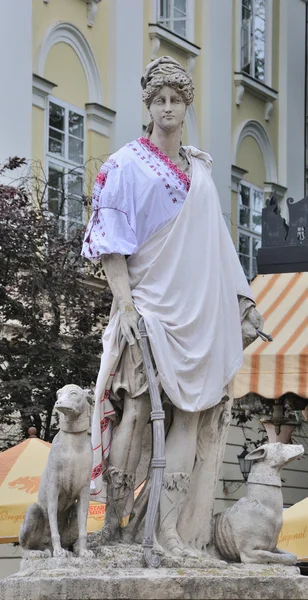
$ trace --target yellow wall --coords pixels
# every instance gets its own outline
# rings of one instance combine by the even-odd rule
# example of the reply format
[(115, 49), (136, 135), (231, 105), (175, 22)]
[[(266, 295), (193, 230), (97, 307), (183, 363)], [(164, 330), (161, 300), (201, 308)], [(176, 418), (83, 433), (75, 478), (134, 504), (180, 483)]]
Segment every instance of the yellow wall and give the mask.
[[(236, 105), (236, 88), (233, 81), (232, 96), (232, 127), (233, 131), (238, 131), (247, 120), (257, 120), (263, 127), (268, 135), (275, 154), (276, 164), (278, 161), (278, 107), (279, 98), (274, 103), (269, 122), (265, 120), (265, 102), (261, 99), (256, 97), (253, 92), (246, 89), (243, 96), (240, 107)], [(279, 31), (279, 2), (282, 0), (273, 0), (273, 19), (272, 52), (272, 88), (278, 90), (278, 53)], [(233, 0), (233, 20), (234, 24), (233, 35), (233, 72), (235, 69), (236, 37), (236, 2)], [(242, 166), (238, 162), (237, 166)]]
[(43, 169), (44, 162), (44, 158), (45, 150), (44, 146), (45, 138), (45, 111), (35, 106), (33, 106), (32, 109), (32, 156), (33, 160), (36, 164), (36, 169), (38, 169), (40, 164)]
[(259, 146), (253, 137), (247, 135), (242, 142), (238, 151), (236, 163), (239, 167), (248, 171), (245, 175), (245, 180), (259, 187), (263, 188), (265, 179), (265, 168), (263, 156)]
[(33, 54), (34, 64), (39, 51), (40, 44), (45, 37), (48, 30), (57, 23), (62, 22), (69, 22), (79, 29), (88, 42), (94, 55), (97, 66), (102, 80), (103, 94), (103, 104), (108, 107), (107, 72), (108, 40), (109, 36), (108, 25), (108, 2), (101, 2), (99, 5), (94, 25), (91, 29), (87, 24), (87, 4), (82, 0), (52, 0), (47, 4), (39, 0), (33, 0)]
[(63, 101), (85, 110), (85, 104), (89, 102), (88, 86), (85, 73), (81, 63), (78, 57), (72, 47), (65, 43), (56, 43), (50, 50), (45, 65), (44, 77), (58, 86), (53, 90), (53, 95)]
[[(75, 26), (85, 38), (89, 44), (97, 65), (102, 82), (103, 100), (104, 106), (108, 105), (107, 73), (108, 39), (108, 2), (103, 2), (99, 4), (94, 26), (90, 28), (87, 23), (87, 4), (82, 0), (53, 0), (46, 5), (42, 0), (33, 0), (33, 68), (34, 72), (41, 45), (50, 29), (60, 22), (67, 22)], [(78, 108), (85, 110), (85, 104), (90, 101), (87, 78), (83, 67), (73, 48), (68, 43), (58, 42), (51, 47), (46, 59), (43, 77), (56, 85), (52, 91), (53, 96)], [(93, 183), (93, 177), (97, 172), (102, 162), (108, 155), (108, 138), (88, 130), (86, 142), (86, 158), (87, 162), (86, 177), (86, 185), (91, 187)], [(33, 122), (32, 153), (33, 159), (43, 166), (44, 161), (46, 130), (44, 110), (33, 106)]]

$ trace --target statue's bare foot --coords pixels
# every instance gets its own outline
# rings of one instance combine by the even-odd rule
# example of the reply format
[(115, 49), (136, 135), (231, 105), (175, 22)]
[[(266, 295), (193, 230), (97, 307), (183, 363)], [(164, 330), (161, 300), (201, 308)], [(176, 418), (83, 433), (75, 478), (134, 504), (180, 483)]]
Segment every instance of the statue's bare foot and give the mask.
[(117, 524), (113, 523), (114, 524), (107, 523), (102, 530), (101, 535), (101, 540), (103, 545), (112, 545), (120, 540), (121, 536), (120, 529), (120, 527), (118, 523)]
[(194, 558), (198, 558), (201, 554), (196, 550), (194, 550), (184, 545), (184, 544), (178, 533), (173, 529), (169, 528), (171, 529), (161, 530), (159, 536), (159, 541), (161, 545), (166, 553), (175, 557), (180, 557), (184, 558), (187, 557)]
[(69, 556), (69, 552), (66, 550), (60, 547), (53, 550), (53, 557), (56, 558), (68, 558)]
[(90, 559), (94, 558), (94, 554), (93, 551), (86, 549), (81, 549), (78, 554), (80, 558)]

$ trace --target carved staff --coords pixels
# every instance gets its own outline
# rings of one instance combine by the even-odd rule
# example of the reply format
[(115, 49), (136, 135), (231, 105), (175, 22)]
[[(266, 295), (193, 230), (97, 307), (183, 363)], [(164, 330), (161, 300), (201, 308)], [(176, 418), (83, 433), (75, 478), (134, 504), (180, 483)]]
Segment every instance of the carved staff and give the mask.
[(153, 457), (151, 462), (152, 470), (152, 478), (147, 510), (145, 524), (145, 536), (143, 542), (144, 555), (146, 563), (149, 567), (159, 567), (161, 562), (161, 556), (153, 550), (153, 544), (154, 530), (162, 486), (164, 472), (164, 468), (166, 464), (165, 453), (165, 438), (164, 423), (165, 413), (162, 408), (161, 399), (156, 379), (153, 365), (150, 353), (147, 333), (143, 317), (139, 321), (139, 329), (141, 337), (140, 342), (140, 346), (148, 382), (152, 410), (151, 414), (153, 442)]

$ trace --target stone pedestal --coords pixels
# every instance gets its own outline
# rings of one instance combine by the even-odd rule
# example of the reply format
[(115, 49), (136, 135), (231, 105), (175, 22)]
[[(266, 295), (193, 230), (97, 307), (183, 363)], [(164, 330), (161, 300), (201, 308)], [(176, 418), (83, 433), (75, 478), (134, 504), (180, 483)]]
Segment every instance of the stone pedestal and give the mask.
[(169, 561), (164, 559), (163, 566), (156, 570), (148, 569), (142, 566), (142, 553), (129, 546), (124, 546), (121, 550), (109, 548), (104, 549), (100, 558), (89, 560), (74, 558), (29, 559), (21, 561), (21, 572), (0, 581), (0, 600), (81, 600), (136, 599), (256, 599), (261, 598), (291, 600), (308, 599), (308, 578), (300, 575), (298, 567), (283, 567), (271, 565), (254, 565), (226, 564), (221, 561), (188, 559), (184, 563), (176, 559)]

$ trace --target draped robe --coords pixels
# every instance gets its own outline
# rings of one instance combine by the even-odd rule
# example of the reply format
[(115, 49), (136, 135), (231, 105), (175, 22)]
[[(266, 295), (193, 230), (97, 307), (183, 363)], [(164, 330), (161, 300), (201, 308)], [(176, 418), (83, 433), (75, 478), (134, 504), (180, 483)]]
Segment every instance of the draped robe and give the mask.
[[(124, 204), (113, 209), (120, 213), (121, 223), (112, 222), (111, 226), (116, 239), (113, 247), (99, 234), (98, 227), (108, 231), (108, 218), (114, 218), (105, 196), (101, 193), (98, 201), (107, 216), (103, 225), (97, 224), (99, 205), (90, 223), (85, 238), (83, 254), (93, 259), (102, 253), (119, 251), (123, 254), (129, 253), (127, 265), (134, 307), (144, 318), (153, 355), (162, 387), (172, 404), (185, 411), (200, 412), (196, 461), (188, 497), (195, 497), (194, 514), (190, 514), (189, 502), (182, 512), (186, 515), (184, 521), (191, 520), (191, 531), (195, 530), (195, 537), (187, 540), (194, 545), (198, 536), (202, 547), (209, 533), (200, 537), (199, 525), (204, 507), (204, 489), (202, 484), (209, 474), (208, 449), (205, 457), (204, 448), (221, 420), (230, 417), (230, 401), (224, 403), (228, 413), (220, 402), (227, 389), (230, 397), (230, 384), (242, 361), (241, 323), (238, 296), (249, 298), (254, 305), (251, 292), (223, 217), (217, 192), (211, 176), (211, 160), (209, 155), (193, 147), (187, 147), (186, 152), (191, 162), (192, 178), (187, 192), (187, 181), (171, 168), (169, 177), (175, 177), (178, 199), (179, 206), (173, 207), (168, 220), (159, 213), (160, 226), (155, 225), (145, 235), (146, 224), (138, 229), (138, 216), (143, 212), (135, 204), (133, 212)], [(105, 487), (103, 475), (107, 465), (110, 446), (112, 442), (112, 423), (115, 413), (110, 397), (112, 380), (126, 343), (121, 333), (119, 312), (114, 302), (109, 323), (103, 335), (103, 352), (95, 392), (95, 406), (92, 427), (94, 462), (91, 486), (92, 500), (105, 501)], [(224, 439), (211, 460), (213, 473), (211, 498), (214, 492), (218, 473), (217, 468), (223, 457)], [(161, 153), (154, 152), (158, 173), (157, 180), (162, 180), (163, 168), (169, 169)], [(134, 163), (143, 159), (136, 151), (131, 153), (129, 167), (125, 166), (128, 176), (132, 176)], [(149, 184), (150, 193), (155, 192), (155, 173), (152, 168), (152, 179)], [(135, 188), (128, 183), (124, 195), (131, 197)], [(154, 148), (148, 145), (145, 155), (151, 167), (151, 152)], [(169, 199), (171, 185), (165, 184)], [(126, 244), (117, 246), (124, 236)], [(182, 536), (187, 538), (187, 532), (183, 526)], [(142, 207), (146, 213), (146, 198)], [(91, 254), (91, 235), (94, 240)], [(149, 166), (143, 162), (142, 168)]]

